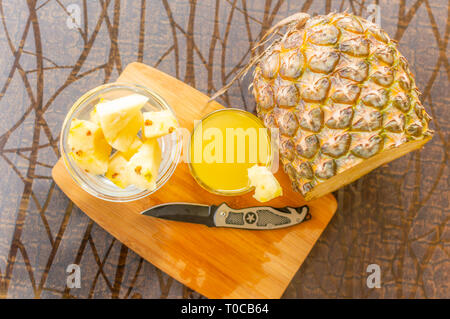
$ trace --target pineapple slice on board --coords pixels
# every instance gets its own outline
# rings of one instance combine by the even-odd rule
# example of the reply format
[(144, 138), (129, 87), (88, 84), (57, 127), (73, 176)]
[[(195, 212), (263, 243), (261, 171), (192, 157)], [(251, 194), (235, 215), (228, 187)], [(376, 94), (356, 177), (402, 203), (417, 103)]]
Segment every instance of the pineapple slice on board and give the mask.
[(250, 185), (255, 187), (255, 193), (253, 197), (260, 202), (266, 202), (272, 199), (282, 195), (282, 189), (279, 183), (270, 170), (265, 166), (259, 166), (255, 164), (255, 165), (248, 169), (248, 176), (250, 181)]
[(108, 161), (111, 151), (111, 147), (107, 142), (99, 126), (89, 121), (84, 120), (72, 119), (68, 137), (68, 143), (70, 150), (69, 154), (81, 169), (82, 169), (89, 173), (101, 175), (107, 171)]
[(143, 134), (145, 138), (154, 138), (162, 136), (168, 134), (172, 133), (178, 126), (177, 121), (172, 112), (168, 110), (163, 110), (165, 111), (145, 112), (143, 113), (144, 119), (144, 127)]
[(149, 99), (143, 95), (133, 94), (124, 97), (97, 104), (96, 109), (96, 116), (97, 116), (106, 139), (111, 146), (120, 151), (125, 152), (127, 151), (135, 140), (137, 134), (143, 125), (143, 117), (140, 110)]
[(128, 182), (143, 190), (152, 189), (156, 188), (156, 182), (161, 161), (161, 151), (157, 139), (148, 139), (142, 144), (134, 155), (130, 159), (127, 166)]

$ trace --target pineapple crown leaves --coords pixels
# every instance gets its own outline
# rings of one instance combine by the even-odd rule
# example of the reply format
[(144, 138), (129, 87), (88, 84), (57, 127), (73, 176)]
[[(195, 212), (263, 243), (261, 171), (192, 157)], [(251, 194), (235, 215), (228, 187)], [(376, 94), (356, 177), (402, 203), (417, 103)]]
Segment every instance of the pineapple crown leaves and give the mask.
[[(256, 49), (262, 46), (272, 39), (278, 32), (282, 27), (288, 26), (288, 30), (298, 29), (299, 30), (303, 27), (310, 17), (307, 13), (300, 12), (287, 17), (280, 21), (268, 30), (255, 46), (251, 49), (252, 53), (256, 51)], [(236, 81), (243, 78), (254, 65), (257, 64), (266, 53), (270, 52), (273, 48), (280, 40), (273, 42), (264, 50), (259, 54), (253, 57), (246, 66), (237, 73), (232, 79), (232, 80), (216, 92), (208, 101), (208, 103), (213, 100), (225, 93), (232, 85)]]
[[(250, 59), (247, 65), (242, 69), (224, 86), (215, 93), (208, 101), (208, 103), (225, 93), (233, 84), (235, 82), (243, 78), (253, 66), (260, 62), (262, 58), (272, 50), (279, 43), (286, 38), (289, 33), (295, 30), (301, 30), (312, 17), (308, 14), (303, 12), (299, 12), (283, 19), (270, 28), (251, 50), (252, 54), (259, 48), (271, 40), (283, 27), (287, 27), (287, 32), (279, 39), (274, 41), (264, 50), (259, 54)], [(325, 17), (332, 17), (336, 12), (331, 12)], [(345, 15), (349, 15), (346, 8), (342, 14)], [(249, 91), (252, 87), (253, 83), (248, 86)], [(321, 24), (320, 20), (317, 24)]]

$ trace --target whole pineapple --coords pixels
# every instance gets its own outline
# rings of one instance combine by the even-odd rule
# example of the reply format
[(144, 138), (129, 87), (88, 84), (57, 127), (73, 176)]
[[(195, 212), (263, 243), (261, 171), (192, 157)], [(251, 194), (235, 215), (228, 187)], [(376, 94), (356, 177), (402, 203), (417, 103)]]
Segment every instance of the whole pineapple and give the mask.
[(419, 99), (419, 92), (405, 58), (400, 54), (394, 41), (376, 25), (366, 20), (347, 13), (334, 13), (324, 16), (310, 17), (304, 14), (290, 26), (283, 37), (273, 42), (259, 60), (254, 72), (253, 91), (257, 105), (257, 113), (267, 127), (280, 129), (280, 156), (284, 169), (290, 177), (294, 188), (303, 194), (307, 200), (324, 195), (356, 179), (383, 164), (420, 147), (432, 137), (432, 131), (427, 127), (431, 118), (425, 111)]

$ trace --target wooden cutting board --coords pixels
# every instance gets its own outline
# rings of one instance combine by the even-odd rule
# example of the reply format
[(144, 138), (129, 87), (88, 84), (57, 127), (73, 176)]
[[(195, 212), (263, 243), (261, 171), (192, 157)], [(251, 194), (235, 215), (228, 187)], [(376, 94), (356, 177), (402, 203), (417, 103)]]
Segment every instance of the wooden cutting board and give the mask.
[[(147, 198), (128, 203), (112, 203), (95, 198), (78, 187), (68, 173), (61, 158), (53, 169), (52, 175), (56, 183), (78, 207), (103, 228), (131, 249), (151, 263), (177, 280), (209, 298), (280, 298), (292, 278), (303, 262), (336, 211), (337, 205), (335, 198), (331, 194), (308, 203), (311, 209), (312, 219), (302, 224), (284, 229), (265, 231), (253, 231), (232, 229), (210, 228), (200, 225), (167, 221), (139, 215), (141, 211), (160, 203), (177, 202), (188, 202), (215, 205), (226, 202), (233, 208), (262, 205), (252, 198), (252, 193), (241, 196), (228, 197), (211, 194), (199, 186), (190, 174), (187, 164), (180, 163), (170, 180), (159, 190)], [(207, 103), (208, 97), (190, 86), (162, 72), (141, 63), (133, 63), (127, 66), (117, 81), (144, 85), (161, 95), (175, 111), (181, 125), (191, 130), (193, 126), (193, 121), (212, 111), (224, 107), (216, 102)], [(284, 195), (267, 204), (276, 207), (293, 206), (300, 206), (305, 204), (303, 197), (292, 190), (288, 176), (280, 169), (276, 176), (283, 188)]]

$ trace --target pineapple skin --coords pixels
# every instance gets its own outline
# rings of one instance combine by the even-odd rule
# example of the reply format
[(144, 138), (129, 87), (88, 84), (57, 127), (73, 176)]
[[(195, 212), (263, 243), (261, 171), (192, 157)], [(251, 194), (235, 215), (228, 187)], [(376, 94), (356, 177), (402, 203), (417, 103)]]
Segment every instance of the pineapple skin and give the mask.
[(308, 199), (308, 195), (316, 186), (377, 155), (415, 140), (429, 140), (433, 134), (428, 125), (431, 118), (425, 111), (419, 99), (420, 93), (417, 88), (406, 59), (398, 51), (396, 43), (378, 26), (362, 18), (346, 13), (332, 13), (326, 16), (318, 16), (308, 19), (304, 25), (290, 27), (284, 36), (273, 43), (262, 57), (255, 69), (253, 83), (253, 94), (255, 98), (257, 114), (268, 128), (278, 128), (280, 135), (279, 145), (281, 162), (285, 171), (291, 179), (293, 188)]

